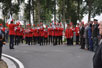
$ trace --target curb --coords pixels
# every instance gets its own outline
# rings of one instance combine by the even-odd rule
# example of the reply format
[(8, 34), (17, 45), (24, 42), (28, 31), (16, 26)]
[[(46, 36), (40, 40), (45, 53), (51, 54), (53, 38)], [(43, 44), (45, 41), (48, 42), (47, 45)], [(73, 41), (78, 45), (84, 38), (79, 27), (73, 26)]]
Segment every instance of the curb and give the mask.
[(6, 54), (2, 54), (3, 57), (2, 57), (5, 62), (7, 63), (8, 67), (9, 68), (24, 68), (24, 66), (22, 62), (21, 62), (17, 59), (11, 56)]

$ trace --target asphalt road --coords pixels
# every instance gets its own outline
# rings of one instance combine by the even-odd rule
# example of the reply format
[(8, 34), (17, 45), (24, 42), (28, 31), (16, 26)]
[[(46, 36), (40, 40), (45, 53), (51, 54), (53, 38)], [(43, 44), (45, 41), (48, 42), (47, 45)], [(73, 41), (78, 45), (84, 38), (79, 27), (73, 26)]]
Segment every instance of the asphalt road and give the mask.
[(89, 51), (80, 49), (81, 48), (77, 45), (71, 46), (62, 45), (54, 46), (50, 45), (44, 46), (34, 45), (30, 46), (26, 45), (22, 44), (24, 45), (15, 46), (15, 49), (14, 50), (10, 50), (8, 46), (4, 46), (3, 49), (3, 53), (10, 55), (18, 59), (24, 64), (25, 68), (92, 68), (92, 58), (94, 54), (94, 53)]

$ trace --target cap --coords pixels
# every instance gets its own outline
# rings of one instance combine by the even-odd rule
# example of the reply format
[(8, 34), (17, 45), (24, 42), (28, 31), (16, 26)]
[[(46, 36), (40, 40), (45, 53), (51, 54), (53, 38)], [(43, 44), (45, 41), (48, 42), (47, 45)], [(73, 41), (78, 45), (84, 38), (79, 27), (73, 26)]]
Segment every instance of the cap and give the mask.
[(99, 21), (96, 19), (94, 19), (94, 21)]

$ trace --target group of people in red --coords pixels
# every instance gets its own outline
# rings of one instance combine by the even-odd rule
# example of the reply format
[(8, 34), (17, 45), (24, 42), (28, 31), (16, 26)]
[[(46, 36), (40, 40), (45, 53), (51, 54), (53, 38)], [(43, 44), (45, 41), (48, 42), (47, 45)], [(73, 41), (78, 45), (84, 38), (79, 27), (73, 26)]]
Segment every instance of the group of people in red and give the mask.
[(67, 39), (67, 45), (73, 45), (73, 41), (74, 33), (75, 31), (76, 39), (76, 44), (79, 44), (79, 31), (80, 27), (79, 29), (79, 24), (76, 25), (76, 27), (74, 27), (72, 22), (68, 24), (67, 23), (67, 27), (65, 31), (65, 36)]
[[(21, 24), (20, 23), (20, 22), (15, 23), (17, 24), (12, 23), (14, 22), (13, 20), (9, 23), (11, 24), (6, 24), (6, 25), (8, 28), (9, 33), (10, 41), (9, 45), (10, 49), (14, 49), (14, 45), (19, 45), (19, 43), (23, 43), (23, 39), (24, 40), (27, 42), (25, 43), (29, 45), (36, 44), (44, 45), (53, 44), (55, 47), (55, 45), (59, 45), (63, 44), (63, 41), (62, 40), (64, 35), (66, 35), (65, 36), (67, 39), (67, 45), (73, 45), (73, 32), (77, 32), (76, 33), (77, 44), (79, 44), (79, 25), (78, 25), (74, 28), (72, 23), (68, 24), (67, 23), (67, 28), (65, 29), (65, 33), (64, 33), (64, 29), (63, 28), (62, 23), (50, 23), (49, 27), (47, 24), (44, 28), (44, 26), (43, 23), (37, 24), (37, 25), (36, 27), (34, 23), (32, 29), (30, 24), (28, 24), (27, 23), (26, 28), (23, 28)], [(5, 33), (5, 29), (3, 26), (3, 30)]]
[(20, 24), (20, 22), (18, 22), (15, 24), (13, 24), (13, 19), (9, 25), (8, 24), (9, 30), (10, 42), (9, 47), (10, 45), (10, 49), (14, 49), (14, 45), (19, 45), (19, 43), (23, 43), (23, 40), (27, 41), (26, 42), (26, 44), (30, 45), (34, 44), (38, 44), (43, 45), (51, 44), (55, 45), (62, 44), (62, 40), (63, 32), (62, 24), (60, 23), (55, 24), (57, 23), (54, 23), (54, 27), (52, 23), (51, 23), (49, 27), (48, 26), (47, 24), (45, 28), (43, 27), (43, 23), (38, 24), (36, 28), (34, 23), (33, 26), (33, 27), (32, 29), (30, 24), (27, 24), (25, 30)]

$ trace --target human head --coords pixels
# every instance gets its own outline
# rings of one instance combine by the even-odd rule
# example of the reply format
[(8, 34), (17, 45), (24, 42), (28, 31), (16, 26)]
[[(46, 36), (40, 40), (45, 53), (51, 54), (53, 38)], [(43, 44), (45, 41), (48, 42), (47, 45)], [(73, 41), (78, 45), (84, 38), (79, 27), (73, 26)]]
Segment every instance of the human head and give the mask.
[(96, 19), (94, 19), (94, 24), (97, 24), (98, 22), (98, 20)]

